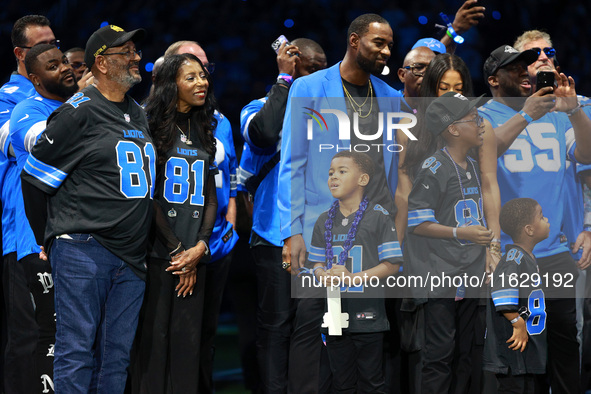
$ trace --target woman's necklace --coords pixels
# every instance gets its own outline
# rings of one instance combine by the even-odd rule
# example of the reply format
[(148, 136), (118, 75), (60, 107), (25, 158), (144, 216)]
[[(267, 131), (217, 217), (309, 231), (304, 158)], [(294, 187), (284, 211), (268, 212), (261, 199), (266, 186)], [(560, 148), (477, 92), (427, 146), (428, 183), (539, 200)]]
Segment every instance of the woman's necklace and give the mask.
[(183, 131), (178, 125), (179, 124), (175, 124), (181, 134), (181, 141), (188, 145), (192, 145), (192, 141), (190, 139), (190, 119), (188, 119), (188, 127), (187, 125), (188, 135), (186, 135)]

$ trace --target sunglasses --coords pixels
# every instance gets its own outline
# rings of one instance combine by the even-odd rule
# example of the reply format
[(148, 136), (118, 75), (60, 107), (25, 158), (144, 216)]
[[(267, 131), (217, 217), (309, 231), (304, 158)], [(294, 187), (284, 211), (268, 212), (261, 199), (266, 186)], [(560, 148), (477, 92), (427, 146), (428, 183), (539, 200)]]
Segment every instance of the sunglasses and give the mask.
[(475, 122), (478, 127), (480, 127), (483, 125), (484, 121), (484, 119), (479, 115), (474, 118), (473, 119), (457, 121), (453, 122), (453, 124)]
[(535, 50), (538, 56), (540, 55), (542, 50), (546, 55), (548, 58), (552, 58), (555, 56), (556, 50), (552, 47), (546, 47), (542, 49), (542, 48), (537, 47), (530, 48), (530, 50)]

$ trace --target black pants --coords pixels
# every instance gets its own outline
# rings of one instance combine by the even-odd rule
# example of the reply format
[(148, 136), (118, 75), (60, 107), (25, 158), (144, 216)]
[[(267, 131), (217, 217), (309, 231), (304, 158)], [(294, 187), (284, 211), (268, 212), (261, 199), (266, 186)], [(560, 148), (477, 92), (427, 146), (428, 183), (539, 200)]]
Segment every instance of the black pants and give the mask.
[(533, 394), (535, 391), (535, 375), (531, 374), (517, 375), (517, 376), (509, 374), (505, 375), (506, 374), (498, 374), (496, 375), (498, 383), (498, 393), (501, 394)]
[(256, 346), (257, 310), (257, 293), (255, 265), (248, 241), (249, 233), (240, 233), (240, 237), (234, 249), (234, 257), (232, 261), (226, 291), (236, 317), (238, 329), (239, 343), (245, 390), (249, 390), (254, 393), (259, 393), (260, 382)]
[(132, 393), (152, 393), (156, 394), (175, 393), (196, 393), (198, 389), (201, 333), (206, 276), (206, 264), (197, 264), (197, 282), (194, 287), (193, 294), (184, 298), (178, 297), (175, 288), (179, 280), (177, 276), (165, 271), (170, 262), (158, 259), (150, 259), (148, 263), (148, 273), (145, 296), (132, 355), (131, 376), (132, 374)]
[(333, 393), (385, 393), (385, 382), (382, 367), (383, 333), (350, 333), (344, 332), (342, 336), (326, 336), (327, 347), (332, 373), (332, 383)]
[(290, 341), (295, 313), (295, 301), (291, 297), (291, 275), (281, 267), (282, 259), (282, 247), (256, 246), (251, 249), (256, 268), (258, 295), (257, 324), (257, 355), (261, 380), (261, 388), (263, 393), (287, 393), (289, 352), (290, 348)]
[(5, 393), (35, 393), (48, 392), (53, 386), (53, 352), (55, 340), (55, 323), (54, 292), (50, 263), (39, 259), (37, 254), (30, 254), (17, 262), (15, 253), (9, 253), (4, 260), (3, 274), (8, 330), (8, 341), (5, 356)]
[(201, 347), (199, 371), (199, 394), (214, 393), (213, 380), (213, 365), (215, 350), (214, 341), (216, 333), (222, 298), (233, 254), (231, 251), (230, 253), (217, 261), (206, 264), (206, 277), (203, 313), (203, 323), (201, 335)]
[[(571, 273), (574, 277), (571, 283), (573, 288), (559, 287), (545, 288), (547, 320), (546, 321), (548, 351), (547, 378), (554, 393), (580, 393), (579, 352), (579, 344), (577, 340), (575, 292), (574, 284), (578, 275), (574, 261), (569, 253), (565, 252), (558, 255), (536, 259), (542, 276), (547, 272), (551, 280), (553, 274), (558, 273), (563, 279)], [(537, 375), (543, 393), (548, 391), (543, 388), (544, 375)]]
[(423, 356), (422, 381), (421, 393), (466, 393), (471, 373), (471, 350), (473, 341), (476, 312), (478, 303), (478, 299), (466, 299), (456, 302), (452, 297), (443, 299), (429, 299), (424, 307), (425, 317), (425, 345), (422, 350)]
[(323, 343), (320, 329), (325, 311), (325, 298), (319, 298), (320, 294), (326, 295), (326, 288), (312, 289), (312, 295), (318, 296), (314, 298), (297, 298), (297, 307), (290, 347), (289, 364), (289, 385), (288, 390), (289, 394), (310, 393), (328, 393), (330, 389), (330, 382), (331, 370), (327, 350)]

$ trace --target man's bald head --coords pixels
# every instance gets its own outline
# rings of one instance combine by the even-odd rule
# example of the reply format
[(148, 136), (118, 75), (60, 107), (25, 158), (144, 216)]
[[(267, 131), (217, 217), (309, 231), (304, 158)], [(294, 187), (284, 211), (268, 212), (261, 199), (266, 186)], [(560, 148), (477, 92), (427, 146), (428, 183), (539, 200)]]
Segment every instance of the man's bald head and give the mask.
[(327, 65), (327, 59), (323, 49), (318, 43), (310, 39), (304, 38), (297, 38), (290, 43), (297, 46), (301, 54), (299, 63), (296, 66), (296, 70), (294, 78), (311, 74), (318, 70), (325, 69)]
[[(431, 49), (421, 46), (423, 47), (418, 47), (410, 51), (406, 56), (403, 63), (403, 67), (398, 69), (398, 75), (400, 80), (404, 85), (404, 97), (418, 97), (421, 83), (422, 83), (424, 73), (428, 65), (435, 56), (435, 54)], [(409, 69), (404, 67), (412, 67)]]
[(194, 55), (205, 65), (209, 63), (205, 52), (199, 43), (195, 41), (177, 41), (169, 46), (164, 55), (166, 57), (173, 55), (180, 54), (189, 53)]

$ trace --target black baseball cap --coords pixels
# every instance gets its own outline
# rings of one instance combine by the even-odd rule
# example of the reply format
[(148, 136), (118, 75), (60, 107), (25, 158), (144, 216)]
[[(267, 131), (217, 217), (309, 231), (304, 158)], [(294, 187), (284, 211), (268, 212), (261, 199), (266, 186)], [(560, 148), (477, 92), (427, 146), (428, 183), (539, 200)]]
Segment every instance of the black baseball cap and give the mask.
[(509, 45), (503, 45), (493, 51), (485, 62), (483, 70), (485, 79), (492, 75), (494, 75), (497, 70), (509, 64), (522, 59), (527, 65), (529, 65), (537, 60), (538, 56), (537, 52), (535, 50), (531, 49), (521, 52)]
[(483, 95), (471, 101), (467, 98), (459, 93), (452, 92), (448, 92), (434, 100), (428, 107), (426, 111), (426, 125), (429, 131), (435, 136), (440, 134), (447, 129), (448, 126), (466, 116), (470, 111), (476, 107)]
[(144, 29), (138, 29), (128, 32), (115, 25), (109, 25), (102, 27), (93, 33), (88, 40), (86, 46), (84, 59), (89, 69), (93, 66), (96, 56), (100, 55), (109, 48), (119, 46), (130, 40), (137, 43), (144, 39), (146, 32)]

